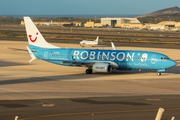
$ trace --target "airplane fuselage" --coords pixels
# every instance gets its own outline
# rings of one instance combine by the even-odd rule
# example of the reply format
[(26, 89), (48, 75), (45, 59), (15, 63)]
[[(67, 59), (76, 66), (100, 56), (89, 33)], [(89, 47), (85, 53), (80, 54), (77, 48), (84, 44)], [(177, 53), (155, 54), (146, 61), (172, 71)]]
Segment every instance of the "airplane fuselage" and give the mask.
[[(163, 54), (156, 52), (145, 51), (127, 50), (117, 50), (113, 44), (112, 45), (113, 50), (88, 49), (70, 48), (61, 48), (57, 46), (55, 46), (47, 42), (37, 28), (29, 17), (24, 17), (25, 26), (26, 30), (29, 47), (26, 47), (29, 54), (30, 54), (31, 58), (30, 62), (29, 63), (36, 59), (36, 58), (50, 62), (56, 64), (67, 66), (80, 66), (87, 67), (86, 71), (86, 74), (90, 74), (94, 72), (107, 73), (111, 72), (114, 69), (120, 70), (141, 69), (150, 69), (157, 70), (157, 75), (161, 75), (161, 72), (165, 72), (167, 68), (168, 69), (175, 66), (176, 62), (174, 61), (164, 54)], [(98, 44), (99, 35), (94, 42)], [(86, 43), (90, 43), (92, 42), (86, 41), (82, 41)]]
[(167, 56), (163, 54), (155, 52), (144, 51), (126, 50), (109, 50), (89, 49), (80, 49), (74, 48), (76, 49), (70, 48), (72, 49), (61, 48), (57, 48), (49, 49), (39, 48), (31, 46), (31, 50), (34, 51), (38, 51), (33, 53), (37, 58), (48, 61), (49, 62), (62, 65), (71, 66), (78, 66), (77, 64), (71, 63), (66, 63), (60, 62), (65, 60), (65, 61), (84, 62), (97, 62), (102, 62), (106, 63), (107, 62), (112, 64), (114, 69), (152, 69), (157, 70), (162, 72), (169, 68), (170, 68), (176, 65), (176, 63)]

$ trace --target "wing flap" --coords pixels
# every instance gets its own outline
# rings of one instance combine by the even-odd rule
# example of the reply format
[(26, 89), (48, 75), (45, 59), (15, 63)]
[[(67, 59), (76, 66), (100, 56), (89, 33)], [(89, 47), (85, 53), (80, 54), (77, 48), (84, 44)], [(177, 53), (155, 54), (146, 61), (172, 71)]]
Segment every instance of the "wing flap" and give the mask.
[(86, 65), (84, 66), (90, 66), (94, 64), (96, 62), (92, 61), (81, 61), (71, 60), (67, 60), (53, 59), (46, 59), (46, 61), (59, 61), (60, 64), (76, 64), (78, 66), (84, 65), (82, 66)]
[(104, 63), (108, 63), (112, 65), (114, 69), (115, 68), (119, 67), (118, 66), (116, 63), (109, 61), (83, 61), (69, 60), (59, 60), (49, 59), (46, 61), (59, 61), (61, 65), (62, 64), (74, 64), (78, 66), (89, 66), (87, 67), (92, 66), (96, 63), (100, 62)]

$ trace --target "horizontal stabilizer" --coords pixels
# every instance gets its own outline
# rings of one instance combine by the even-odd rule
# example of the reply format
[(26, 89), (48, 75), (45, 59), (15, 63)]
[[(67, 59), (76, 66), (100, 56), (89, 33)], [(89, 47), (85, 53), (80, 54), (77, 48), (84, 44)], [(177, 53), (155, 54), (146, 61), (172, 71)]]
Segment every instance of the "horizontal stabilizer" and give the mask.
[(29, 51), (26, 49), (15, 48), (9, 47), (5, 47), (8, 49), (10, 49), (16, 51)]

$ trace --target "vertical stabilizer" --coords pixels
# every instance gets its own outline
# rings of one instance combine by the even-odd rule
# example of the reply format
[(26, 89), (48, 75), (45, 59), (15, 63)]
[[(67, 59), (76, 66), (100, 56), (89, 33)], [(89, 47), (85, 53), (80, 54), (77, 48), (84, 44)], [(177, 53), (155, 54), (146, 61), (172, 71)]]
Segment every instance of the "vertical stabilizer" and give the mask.
[(32, 21), (30, 17), (24, 17), (25, 26), (28, 40), (29, 45), (31, 45), (44, 48), (60, 48), (58, 47), (48, 43), (47, 42), (37, 28)]

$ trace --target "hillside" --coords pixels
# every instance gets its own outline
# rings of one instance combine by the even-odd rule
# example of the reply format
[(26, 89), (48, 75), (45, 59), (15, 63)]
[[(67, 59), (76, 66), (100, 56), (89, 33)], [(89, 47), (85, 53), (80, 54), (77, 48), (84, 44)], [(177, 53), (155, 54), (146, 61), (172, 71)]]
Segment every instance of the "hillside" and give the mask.
[(138, 20), (142, 23), (149, 23), (156, 24), (163, 21), (173, 21), (180, 22), (180, 8), (178, 7), (170, 7), (172, 8), (168, 8), (160, 10), (147, 14), (137, 17)]
[(176, 6), (174, 7), (168, 8), (160, 10), (147, 14), (140, 16), (138, 17), (149, 17), (153, 16), (153, 17), (161, 15), (169, 15), (176, 14), (180, 14), (180, 8)]

